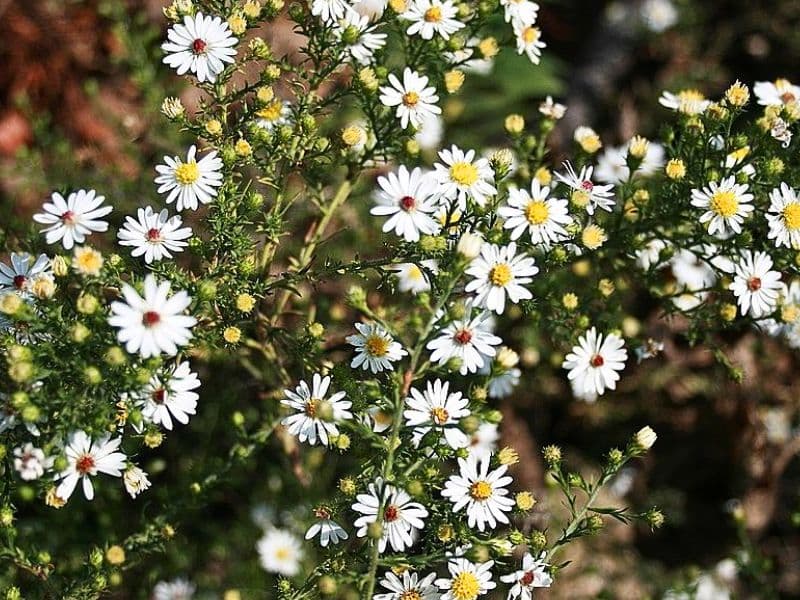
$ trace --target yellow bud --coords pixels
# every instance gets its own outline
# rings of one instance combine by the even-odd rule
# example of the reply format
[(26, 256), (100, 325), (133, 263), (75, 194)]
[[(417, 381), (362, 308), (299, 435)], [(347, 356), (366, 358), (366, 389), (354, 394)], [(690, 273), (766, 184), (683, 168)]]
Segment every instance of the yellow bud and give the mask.
[(668, 161), (665, 170), (667, 177), (673, 180), (680, 180), (684, 178), (686, 174), (686, 167), (684, 163), (681, 159), (676, 158)]
[(119, 565), (125, 562), (126, 557), (124, 549), (118, 545), (111, 545), (106, 552), (105, 557), (109, 564), (114, 565)]
[(47, 299), (52, 298), (55, 293), (57, 286), (51, 277), (45, 274), (41, 274), (35, 277), (31, 285), (31, 291), (38, 299)]
[(728, 322), (732, 321), (736, 318), (737, 314), (737, 309), (736, 305), (728, 303), (724, 303), (720, 308), (720, 316), (723, 320)]
[(213, 137), (217, 137), (221, 134), (223, 129), (220, 121), (216, 119), (212, 119), (205, 123), (205, 129), (207, 133)]
[(22, 307), (24, 303), (22, 299), (15, 292), (7, 292), (0, 295), (0, 311), (8, 315), (15, 315)]
[(45, 499), (45, 503), (49, 506), (57, 509), (62, 507), (66, 504), (66, 500), (62, 498), (56, 494), (56, 487), (54, 486), (49, 488), (46, 494)]
[(249, 157), (252, 153), (252, 149), (251, 145), (247, 141), (243, 139), (239, 139), (236, 143), (234, 149), (237, 155), (241, 157)]
[(72, 264), (74, 269), (82, 275), (95, 276), (99, 275), (104, 261), (101, 253), (88, 246), (84, 246), (75, 248)]
[(733, 85), (731, 85), (725, 93), (725, 98), (730, 105), (737, 107), (741, 107), (747, 104), (750, 98), (750, 93), (748, 87), (737, 80)]
[(524, 118), (518, 114), (509, 114), (505, 119), (504, 125), (507, 132), (513, 135), (518, 135), (524, 130), (525, 124)]
[(238, 327), (232, 326), (228, 326), (223, 332), (223, 337), (225, 341), (231, 344), (237, 344), (241, 339), (241, 331)]
[(242, 293), (237, 296), (236, 301), (236, 308), (241, 312), (245, 313), (249, 313), (254, 307), (256, 303), (256, 299), (251, 295), (247, 293)]
[(245, 16), (250, 19), (255, 19), (259, 17), (262, 9), (261, 3), (257, 0), (248, 0), (243, 7), (243, 11)]
[(233, 34), (238, 36), (245, 32), (247, 28), (247, 22), (243, 14), (235, 13), (229, 17), (227, 22), (230, 29)]
[(519, 510), (527, 512), (533, 508), (536, 503), (536, 499), (534, 497), (531, 493), (527, 491), (523, 491), (516, 494), (515, 498), (515, 502)]
[(576, 129), (574, 133), (574, 139), (584, 151), (590, 154), (594, 154), (602, 147), (602, 143), (597, 133), (592, 128), (585, 126), (581, 126)]
[(648, 151), (650, 142), (646, 138), (637, 135), (632, 138), (629, 143), (628, 152), (631, 157), (638, 159), (644, 159)]
[(359, 71), (358, 76), (360, 82), (367, 90), (374, 91), (378, 88), (379, 83), (375, 71), (370, 67), (364, 67)]
[(542, 186), (546, 186), (550, 184), (552, 180), (552, 173), (547, 167), (541, 166), (543, 167), (538, 168), (534, 175), (534, 177)]
[(498, 44), (497, 40), (493, 37), (487, 37), (480, 41), (478, 48), (481, 54), (484, 59), (489, 59), (494, 57), (498, 54), (499, 50)]
[(62, 256), (57, 256), (52, 259), (51, 264), (54, 275), (60, 277), (66, 276), (68, 273), (68, 263), (66, 259)]
[(150, 431), (145, 434), (144, 443), (150, 448), (155, 448), (161, 445), (163, 441), (163, 436), (161, 432), (157, 431)]
[(366, 131), (361, 127), (357, 125), (353, 125), (346, 127), (342, 130), (341, 135), (342, 142), (347, 146), (351, 147), (363, 145), (367, 139)]
[(466, 77), (463, 72), (459, 70), (452, 70), (445, 73), (444, 79), (447, 92), (452, 94), (458, 91), (462, 86)]
[(450, 542), (454, 538), (455, 532), (453, 526), (449, 524), (441, 524), (437, 529), (436, 533), (438, 540), (444, 543)]
[(519, 463), (519, 456), (517, 452), (513, 448), (509, 447), (503, 447), (499, 452), (497, 456), (498, 462), (502, 465), (510, 466)]
[(604, 297), (608, 297), (613, 294), (615, 290), (615, 286), (613, 282), (609, 279), (603, 278), (598, 283), (598, 289)]
[(405, 0), (389, 0), (388, 4), (391, 9), (395, 12), (399, 14), (404, 13), (407, 9), (407, 5)]
[(583, 231), (581, 235), (581, 242), (588, 250), (595, 250), (601, 247), (607, 239), (604, 229), (599, 226), (594, 224), (589, 224)]
[(569, 310), (575, 310), (578, 306), (579, 300), (576, 294), (570, 292), (563, 295), (562, 299), (562, 303), (565, 308)]

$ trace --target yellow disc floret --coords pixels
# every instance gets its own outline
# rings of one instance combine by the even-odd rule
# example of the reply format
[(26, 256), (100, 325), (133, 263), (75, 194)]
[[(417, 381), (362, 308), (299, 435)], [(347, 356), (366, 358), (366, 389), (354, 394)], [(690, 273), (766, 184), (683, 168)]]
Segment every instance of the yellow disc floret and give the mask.
[(451, 593), (456, 600), (474, 600), (478, 595), (480, 591), (480, 585), (476, 576), (470, 572), (461, 572), (452, 580), (451, 587)]
[(727, 218), (734, 216), (738, 212), (739, 204), (735, 192), (728, 190), (718, 190), (711, 197), (709, 204), (711, 210), (720, 216)]
[(489, 279), (492, 284), (499, 287), (505, 286), (510, 283), (513, 277), (511, 267), (506, 263), (501, 263), (494, 266), (489, 273)]
[(529, 202), (525, 208), (525, 216), (528, 222), (532, 225), (540, 225), (546, 222), (549, 216), (549, 210), (546, 202), (539, 200), (534, 200)]
[(478, 170), (473, 164), (466, 162), (455, 162), (450, 169), (450, 176), (452, 180), (461, 185), (466, 186), (472, 186), (478, 179)]
[(470, 487), (469, 494), (474, 500), (480, 501), (484, 501), (491, 497), (493, 492), (493, 488), (489, 482), (484, 480), (475, 481)]
[(177, 182), (183, 185), (190, 185), (196, 182), (199, 178), (200, 174), (198, 165), (194, 160), (189, 162), (179, 164), (175, 169), (174, 175)]

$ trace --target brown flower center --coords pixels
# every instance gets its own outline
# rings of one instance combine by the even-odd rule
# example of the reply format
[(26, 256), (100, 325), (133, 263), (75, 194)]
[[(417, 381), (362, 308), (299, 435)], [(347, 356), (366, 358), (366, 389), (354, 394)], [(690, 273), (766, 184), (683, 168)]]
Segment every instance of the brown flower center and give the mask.
[(143, 314), (142, 321), (143, 325), (147, 327), (152, 327), (159, 323), (161, 319), (160, 315), (154, 311), (148, 311)]
[(198, 38), (193, 41), (192, 45), (192, 49), (195, 54), (201, 54), (206, 50), (207, 44), (204, 40)]
[(94, 457), (88, 454), (83, 454), (76, 460), (75, 467), (78, 472), (83, 475), (89, 473), (95, 466), (95, 462)]
[(762, 287), (762, 283), (760, 277), (752, 277), (747, 281), (747, 285), (748, 289), (752, 292), (758, 291)]
[(411, 196), (403, 196), (400, 201), (400, 206), (404, 211), (409, 212), (415, 208), (416, 200)]
[(591, 358), (590, 362), (591, 366), (596, 367), (600, 367), (604, 365), (604, 359), (600, 354), (596, 354)]
[(472, 337), (472, 333), (467, 329), (461, 329), (455, 333), (454, 338), (456, 342), (462, 345), (465, 345), (471, 342)]
[(384, 512), (384, 522), (392, 522), (397, 520), (399, 516), (399, 508), (395, 505), (388, 505)]

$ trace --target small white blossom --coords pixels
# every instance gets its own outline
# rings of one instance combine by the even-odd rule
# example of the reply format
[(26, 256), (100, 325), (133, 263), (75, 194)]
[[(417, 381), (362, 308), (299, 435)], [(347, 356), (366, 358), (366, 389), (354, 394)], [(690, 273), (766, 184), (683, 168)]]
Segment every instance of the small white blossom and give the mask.
[(399, 576), (390, 571), (386, 572), (383, 579), (380, 581), (380, 585), (390, 592), (384, 593), (379, 593), (374, 596), (373, 600), (439, 600), (440, 596), (438, 589), (433, 583), (436, 578), (436, 574), (432, 573), (421, 579), (416, 573), (406, 570)]
[(134, 465), (130, 465), (125, 471), (123, 475), (123, 482), (126, 490), (132, 498), (136, 498), (141, 493), (151, 487), (151, 484), (147, 476), (147, 473), (140, 468)]
[(532, 294), (524, 285), (530, 283), (539, 270), (535, 265), (535, 260), (523, 253), (517, 254), (516, 242), (511, 242), (506, 246), (499, 246), (492, 244), (484, 244), (479, 257), (475, 258), (465, 273), (475, 278), (465, 286), (465, 292), (469, 293), (476, 292), (475, 305), (502, 314), (505, 308), (506, 295), (512, 303), (516, 304), (523, 300), (532, 298)]
[(521, 569), (513, 573), (500, 577), (502, 582), (513, 584), (508, 594), (507, 600), (532, 600), (533, 596), (533, 590), (536, 588), (546, 588), (551, 586), (553, 580), (548, 571), (548, 565), (544, 559), (544, 555), (538, 559), (534, 559), (530, 553), (526, 553), (523, 557)]
[(579, 338), (578, 343), (566, 357), (562, 366), (569, 370), (568, 378), (575, 383), (577, 390), (584, 393), (595, 393), (601, 396), (606, 389), (614, 390), (620, 377), (618, 371), (622, 370), (627, 359), (627, 352), (624, 347), (624, 341), (615, 334), (609, 334), (605, 336), (598, 334), (596, 328), (592, 328)]
[(368, 493), (358, 495), (351, 509), (363, 515), (354, 522), (354, 526), (358, 528), (357, 534), (359, 538), (366, 536), (369, 524), (376, 522), (379, 509), (383, 506), (383, 531), (379, 543), (379, 552), (384, 552), (388, 543), (396, 552), (401, 552), (414, 544), (416, 533), (424, 527), (424, 519), (428, 517), (428, 512), (422, 504), (413, 501), (407, 492), (383, 481), (380, 477), (377, 481), (368, 485)]
[(15, 448), (13, 452), (14, 458), (13, 462), (15, 470), (19, 473), (21, 478), (26, 481), (31, 481), (42, 477), (46, 469), (49, 469), (53, 463), (53, 458), (47, 458), (41, 449), (28, 442), (23, 446)]
[(457, 19), (458, 9), (451, 0), (411, 0), (405, 12), (401, 14), (401, 18), (413, 22), (406, 30), (407, 35), (419, 34), (424, 40), (430, 40), (437, 34), (447, 41), (451, 35), (466, 25)]
[(121, 452), (117, 451), (121, 443), (121, 438), (110, 439), (109, 435), (93, 441), (84, 431), (77, 431), (70, 434), (65, 450), (68, 467), (58, 475), (60, 482), (55, 492), (57, 496), (65, 501), (69, 499), (79, 481), (82, 481), (83, 493), (87, 500), (92, 500), (94, 496), (94, 489), (90, 479), (99, 473), (103, 473), (116, 477), (120, 477), (127, 457)]
[(564, 167), (567, 174), (555, 173), (556, 179), (573, 189), (570, 200), (577, 206), (584, 209), (589, 215), (593, 215), (596, 207), (610, 212), (615, 204), (613, 189), (614, 185), (598, 185), (592, 182), (594, 167), (585, 165), (577, 174), (569, 162), (565, 162)]
[(494, 347), (502, 343), (502, 339), (483, 328), (490, 315), (487, 311), (480, 311), (476, 317), (471, 316), (472, 306), (468, 304), (464, 318), (456, 319), (439, 331), (436, 335), (425, 347), (432, 351), (430, 360), (443, 365), (453, 358), (459, 359), (461, 364), (459, 371), (462, 375), (475, 372), (485, 364), (487, 358), (495, 357), (496, 351)]
[(432, 215), (437, 209), (436, 195), (437, 183), (430, 174), (426, 174), (418, 167), (409, 172), (407, 168), (401, 165), (396, 173), (392, 173), (378, 178), (379, 189), (374, 196), (375, 206), (369, 211), (372, 215), (389, 217), (381, 229), (385, 232), (392, 231), (409, 243), (419, 241), (421, 235), (437, 234), (441, 227)]
[(403, 73), (403, 82), (399, 80), (395, 74), (390, 74), (388, 78), (390, 86), (380, 87), (380, 100), (383, 105), (389, 107), (396, 107), (396, 117), (400, 119), (402, 128), (407, 128), (409, 124), (415, 127), (421, 126), (429, 115), (441, 114), (441, 109), (436, 103), (440, 100), (434, 87), (428, 86), (429, 78), (422, 75), (406, 67)]
[(168, 54), (163, 58), (164, 63), (176, 69), (178, 76), (189, 72), (194, 73), (200, 83), (207, 82), (213, 83), (225, 67), (225, 63), (233, 63), (237, 51), (233, 48), (239, 40), (232, 36), (227, 23), (217, 16), (204, 16), (201, 11), (193, 16), (186, 15), (182, 24), (175, 24), (168, 31), (168, 41), (162, 44), (162, 50)]
[(768, 238), (775, 240), (776, 247), (783, 246), (794, 249), (800, 249), (800, 202), (794, 189), (789, 187), (786, 183), (781, 183), (780, 188), (773, 189), (770, 193), (770, 206), (766, 215), (769, 226)]
[(476, 564), (464, 558), (455, 558), (448, 562), (449, 577), (436, 579), (436, 584), (444, 593), (440, 600), (474, 600), (496, 587), (496, 583), (492, 579), (491, 569), (494, 564), (494, 560)]
[(393, 363), (409, 353), (399, 343), (394, 341), (390, 333), (379, 325), (356, 323), (355, 326), (359, 333), (347, 337), (346, 341), (356, 348), (356, 354), (351, 363), (352, 368), (361, 368), (365, 370), (369, 369), (373, 373), (378, 373), (387, 370), (393, 370)]
[(190, 416), (196, 414), (196, 407), (199, 396), (195, 391), (201, 384), (196, 373), (192, 372), (188, 361), (184, 361), (168, 370), (162, 375), (154, 375), (142, 391), (134, 396), (145, 421), (160, 425), (171, 431), (173, 427), (173, 420), (185, 425), (189, 422)]
[(513, 482), (512, 478), (506, 475), (507, 467), (503, 465), (490, 471), (490, 456), (477, 457), (474, 453), (466, 459), (458, 458), (459, 474), (451, 475), (440, 494), (453, 503), (453, 513), (466, 509), (469, 527), (483, 531), (496, 528), (498, 524), (508, 524), (509, 520), (505, 513), (510, 511), (514, 505), (514, 500), (508, 497), (507, 486)]
[(469, 437), (458, 427), (461, 419), (470, 415), (469, 400), (459, 392), (449, 392), (449, 382), (437, 379), (433, 382), (428, 382), (425, 391), (421, 392), (414, 388), (409, 389), (411, 396), (405, 399), (406, 407), (403, 414), (406, 421), (406, 426), (413, 427), (413, 441), (417, 445), (432, 428), (442, 435), (450, 447), (455, 450), (469, 446)]
[(306, 531), (305, 540), (310, 540), (319, 535), (320, 537), (320, 545), (325, 548), (330, 544), (337, 544), (341, 541), (348, 539), (348, 534), (340, 525), (331, 519), (331, 514), (329, 509), (325, 507), (319, 507), (313, 511), (318, 520)]
[(737, 184), (734, 177), (728, 177), (718, 183), (713, 181), (701, 189), (692, 189), (691, 205), (706, 210), (699, 218), (700, 223), (708, 223), (708, 233), (723, 238), (732, 233), (741, 234), (741, 225), (746, 217), (754, 210), (753, 202), (753, 194), (749, 193), (747, 184)]
[(104, 232), (108, 230), (108, 223), (100, 219), (112, 211), (112, 206), (102, 206), (105, 198), (96, 194), (95, 190), (79, 190), (69, 194), (66, 200), (59, 192), (54, 192), (51, 196), (51, 202), (44, 203), (42, 212), (34, 215), (32, 219), (38, 223), (49, 225), (42, 232), (48, 245), (60, 241), (66, 250), (71, 250), (76, 243), (83, 244), (87, 236), (94, 232)]
[(176, 201), (176, 210), (181, 211), (185, 209), (196, 210), (198, 206), (198, 202), (204, 204), (210, 203), (217, 195), (217, 188), (221, 186), (223, 177), (221, 171), (223, 164), (216, 151), (212, 151), (197, 162), (196, 158), (197, 148), (193, 144), (188, 151), (185, 163), (177, 156), (172, 157), (164, 156), (165, 164), (156, 166), (156, 170), (159, 174), (154, 180), (159, 186), (157, 190), (159, 194), (167, 193), (166, 204)]
[(439, 185), (439, 192), (444, 200), (457, 201), (458, 207), (462, 211), (466, 209), (467, 199), (471, 198), (477, 205), (484, 206), (488, 198), (495, 195), (497, 191), (493, 184), (494, 172), (486, 158), (477, 158), (474, 150), (464, 151), (454, 145), (449, 150), (445, 149), (439, 152), (439, 156), (442, 162), (434, 165), (436, 175)]
[(781, 273), (772, 270), (773, 262), (770, 256), (764, 252), (753, 252), (745, 249), (735, 266), (734, 279), (729, 288), (737, 298), (738, 304), (743, 314), (749, 314), (755, 318), (763, 317), (774, 311), (777, 304), (778, 297), (782, 290)]
[(171, 252), (181, 252), (189, 243), (185, 241), (193, 235), (190, 227), (181, 227), (182, 223), (181, 217), (177, 215), (170, 218), (166, 209), (156, 214), (150, 206), (137, 210), (137, 219), (127, 215), (125, 225), (118, 231), (119, 245), (134, 247), (131, 253), (133, 257), (143, 256), (147, 264), (167, 258), (172, 258)]
[(301, 541), (294, 535), (288, 531), (272, 527), (258, 542), (257, 547), (261, 565), (266, 571), (279, 574), (288, 577), (292, 577), (300, 573), (300, 565), (303, 558), (303, 552)]
[(510, 188), (506, 206), (498, 207), (497, 214), (505, 220), (503, 227), (511, 230), (510, 236), (513, 241), (519, 239), (526, 230), (530, 236), (532, 244), (536, 245), (540, 244), (547, 245), (560, 241), (568, 237), (565, 227), (572, 223), (572, 219), (568, 213), (568, 202), (564, 199), (549, 197), (550, 188), (541, 186), (537, 179), (532, 179), (530, 194), (524, 189)]
[[(353, 418), (350, 409), (352, 405), (351, 401), (345, 399), (345, 392), (334, 393), (330, 398), (326, 398), (331, 380), (329, 376), (321, 377), (320, 373), (313, 375), (311, 389), (305, 381), (300, 381), (295, 391), (285, 390), (286, 398), (280, 402), (298, 412), (285, 418), (280, 422), (287, 428), (289, 433), (298, 437), (300, 442), (307, 442), (311, 445), (315, 445), (318, 438), (322, 445), (328, 445), (330, 436), (338, 435), (339, 431), (335, 421)], [(329, 414), (324, 414), (329, 406)]]

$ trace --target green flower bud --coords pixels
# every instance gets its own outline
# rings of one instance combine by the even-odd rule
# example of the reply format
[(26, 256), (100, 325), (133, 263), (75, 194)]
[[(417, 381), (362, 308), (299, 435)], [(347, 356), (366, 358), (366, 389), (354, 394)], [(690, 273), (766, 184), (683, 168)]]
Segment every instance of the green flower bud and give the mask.
[(102, 382), (103, 378), (101, 373), (99, 369), (93, 366), (90, 366), (85, 368), (83, 373), (84, 379), (88, 384), (93, 385), (97, 385)]

